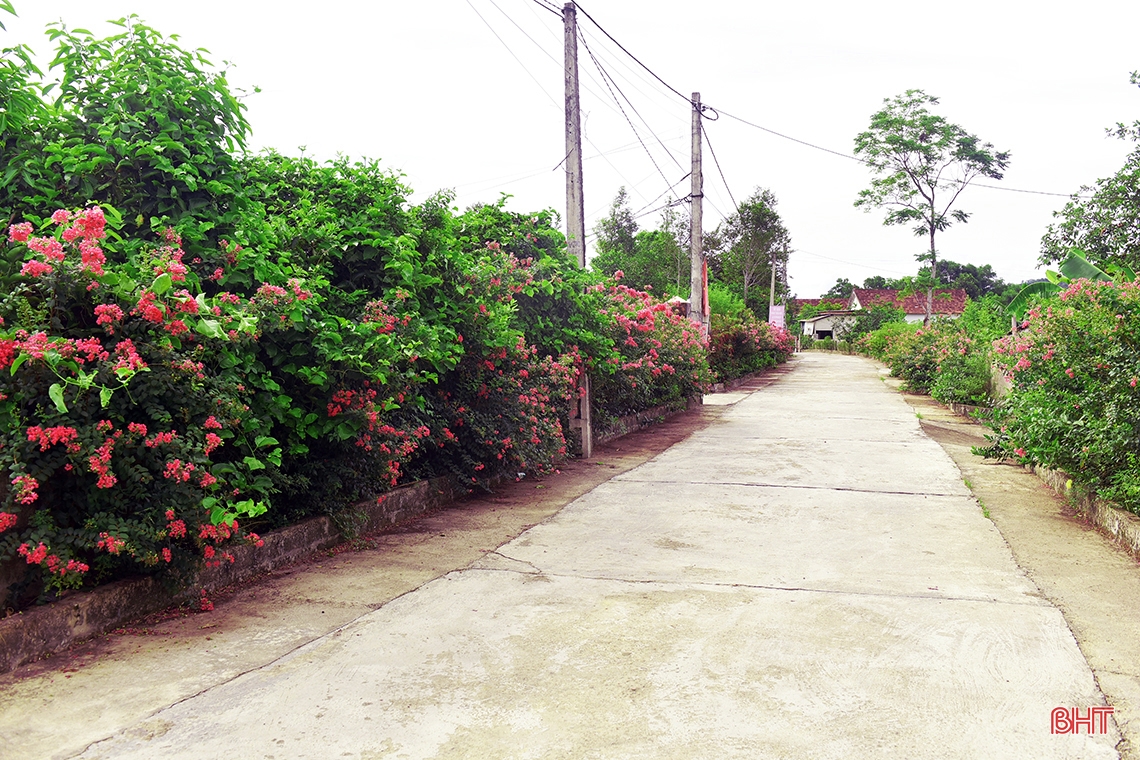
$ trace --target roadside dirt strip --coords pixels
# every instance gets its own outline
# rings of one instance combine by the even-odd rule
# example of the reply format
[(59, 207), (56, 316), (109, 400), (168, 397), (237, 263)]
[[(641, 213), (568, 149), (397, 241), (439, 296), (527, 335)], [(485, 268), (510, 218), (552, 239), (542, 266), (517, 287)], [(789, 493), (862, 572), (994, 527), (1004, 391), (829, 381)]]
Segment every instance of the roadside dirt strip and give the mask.
[[(1096, 679), (1107, 683), (1085, 638), (1080, 649), (1043, 572), (1024, 570), (946, 452), (926, 434), (905, 398), (881, 381), (878, 365), (860, 358), (811, 353), (797, 357), (788, 372), (670, 422), (676, 445), (628, 455), (610, 471), (606, 452), (559, 496), (556, 481), (514, 484), (504, 504), (442, 511), (402, 533), (383, 536), (376, 550), (341, 554), (238, 592), (213, 613), (155, 623), (156, 635), (114, 640), (0, 681), (0, 736), (23, 757), (148, 758), (707, 758), (1116, 758), (1125, 746)], [(1058, 706), (1103, 718), (1093, 733), (1054, 733), (1051, 719)], [(1097, 574), (1100, 554), (1082, 560)], [(1104, 657), (1129, 656), (1108, 644)]]

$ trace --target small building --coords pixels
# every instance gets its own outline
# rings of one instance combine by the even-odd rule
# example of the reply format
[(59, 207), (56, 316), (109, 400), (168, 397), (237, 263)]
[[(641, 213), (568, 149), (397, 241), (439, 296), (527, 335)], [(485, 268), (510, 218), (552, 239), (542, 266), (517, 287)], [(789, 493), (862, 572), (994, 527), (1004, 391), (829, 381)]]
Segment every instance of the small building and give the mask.
[(809, 336), (814, 340), (832, 339), (839, 340), (848, 332), (853, 325), (858, 312), (851, 310), (835, 310), (821, 312), (809, 318), (800, 321), (802, 326), (801, 331), (803, 335)]

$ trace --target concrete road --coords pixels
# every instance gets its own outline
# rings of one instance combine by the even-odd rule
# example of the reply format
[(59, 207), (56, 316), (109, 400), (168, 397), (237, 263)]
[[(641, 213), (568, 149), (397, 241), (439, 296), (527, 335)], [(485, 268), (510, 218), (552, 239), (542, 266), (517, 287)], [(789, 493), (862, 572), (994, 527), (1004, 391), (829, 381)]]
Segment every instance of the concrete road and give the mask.
[(795, 370), (776, 383), (739, 398), (716, 422), (642, 466), (614, 478), (467, 568), (447, 574), (270, 664), (179, 702), (87, 749), (86, 758), (958, 758), (1114, 758), (1120, 736), (1110, 719), (1105, 733), (1051, 734), (1051, 709), (1106, 704), (1061, 614), (1027, 578), (941, 448), (925, 436), (906, 401), (881, 383), (876, 365), (858, 358), (815, 353), (799, 356)]

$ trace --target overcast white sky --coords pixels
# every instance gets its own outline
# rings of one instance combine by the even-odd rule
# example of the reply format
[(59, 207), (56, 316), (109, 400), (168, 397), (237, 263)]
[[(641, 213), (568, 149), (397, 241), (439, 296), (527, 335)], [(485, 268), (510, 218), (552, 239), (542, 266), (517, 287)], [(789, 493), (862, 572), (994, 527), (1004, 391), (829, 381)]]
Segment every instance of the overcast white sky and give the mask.
[[(802, 140), (846, 153), (883, 99), (916, 87), (942, 98), (941, 113), (1013, 157), (1001, 186), (1066, 194), (1119, 169), (1130, 146), (1105, 137), (1104, 127), (1140, 117), (1140, 90), (1128, 84), (1128, 73), (1140, 67), (1134, 36), (1140, 27), (1140, 3), (1094, 0), (1073, 4), (965, 0), (951, 4), (878, 1), (761, 3), (738, 0), (591, 0), (582, 7), (670, 85), (724, 111)], [(254, 146), (327, 158), (339, 153), (380, 158), (414, 188), (416, 200), (441, 188), (454, 188), (459, 207), (511, 193), (510, 207), (522, 211), (564, 206), (563, 143), (561, 21), (533, 0), (326, 0), (306, 3), (241, 0), (15, 0), (20, 19), (6, 19), (0, 47), (24, 41), (47, 56), (44, 24), (61, 18), (70, 26), (111, 33), (104, 20), (134, 13), (165, 34), (180, 34), (183, 46), (209, 48), (216, 63), (232, 61), (231, 83), (263, 90), (247, 99)], [(851, 205), (870, 177), (865, 167), (723, 118), (705, 126), (737, 201), (759, 186), (772, 189), (792, 235), (791, 288), (800, 297), (817, 296), (841, 276), (860, 283), (866, 276), (914, 274), (924, 243), (905, 228), (882, 226), (880, 213), (865, 214)], [(689, 105), (644, 75), (582, 16), (587, 42), (653, 131), (629, 113), (661, 170), (659, 174), (607, 93), (585, 49), (582, 53), (587, 227), (604, 214), (620, 185), (628, 186), (634, 210), (646, 207), (689, 170)], [(1009, 282), (1035, 278), (1040, 236), (1065, 198), (970, 188), (958, 204), (974, 217), (938, 237), (941, 256), (963, 263), (990, 264)], [(706, 152), (706, 230), (714, 227), (733, 206)]]

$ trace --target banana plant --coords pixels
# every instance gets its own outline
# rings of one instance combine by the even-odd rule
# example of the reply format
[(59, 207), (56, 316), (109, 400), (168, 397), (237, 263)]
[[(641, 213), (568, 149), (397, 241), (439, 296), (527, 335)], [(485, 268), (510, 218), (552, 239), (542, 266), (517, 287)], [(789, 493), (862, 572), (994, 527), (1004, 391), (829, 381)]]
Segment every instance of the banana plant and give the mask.
[(1125, 282), (1137, 280), (1137, 276), (1133, 269), (1125, 265), (1106, 264), (1103, 269), (1088, 261), (1085, 252), (1077, 248), (1072, 248), (1067, 259), (1059, 265), (1060, 272), (1046, 270), (1046, 281), (1032, 283), (1024, 287), (1007, 307), (1007, 312), (1018, 321), (1022, 320), (1032, 300), (1039, 295), (1055, 295), (1065, 289), (1072, 282), (1080, 279)]

